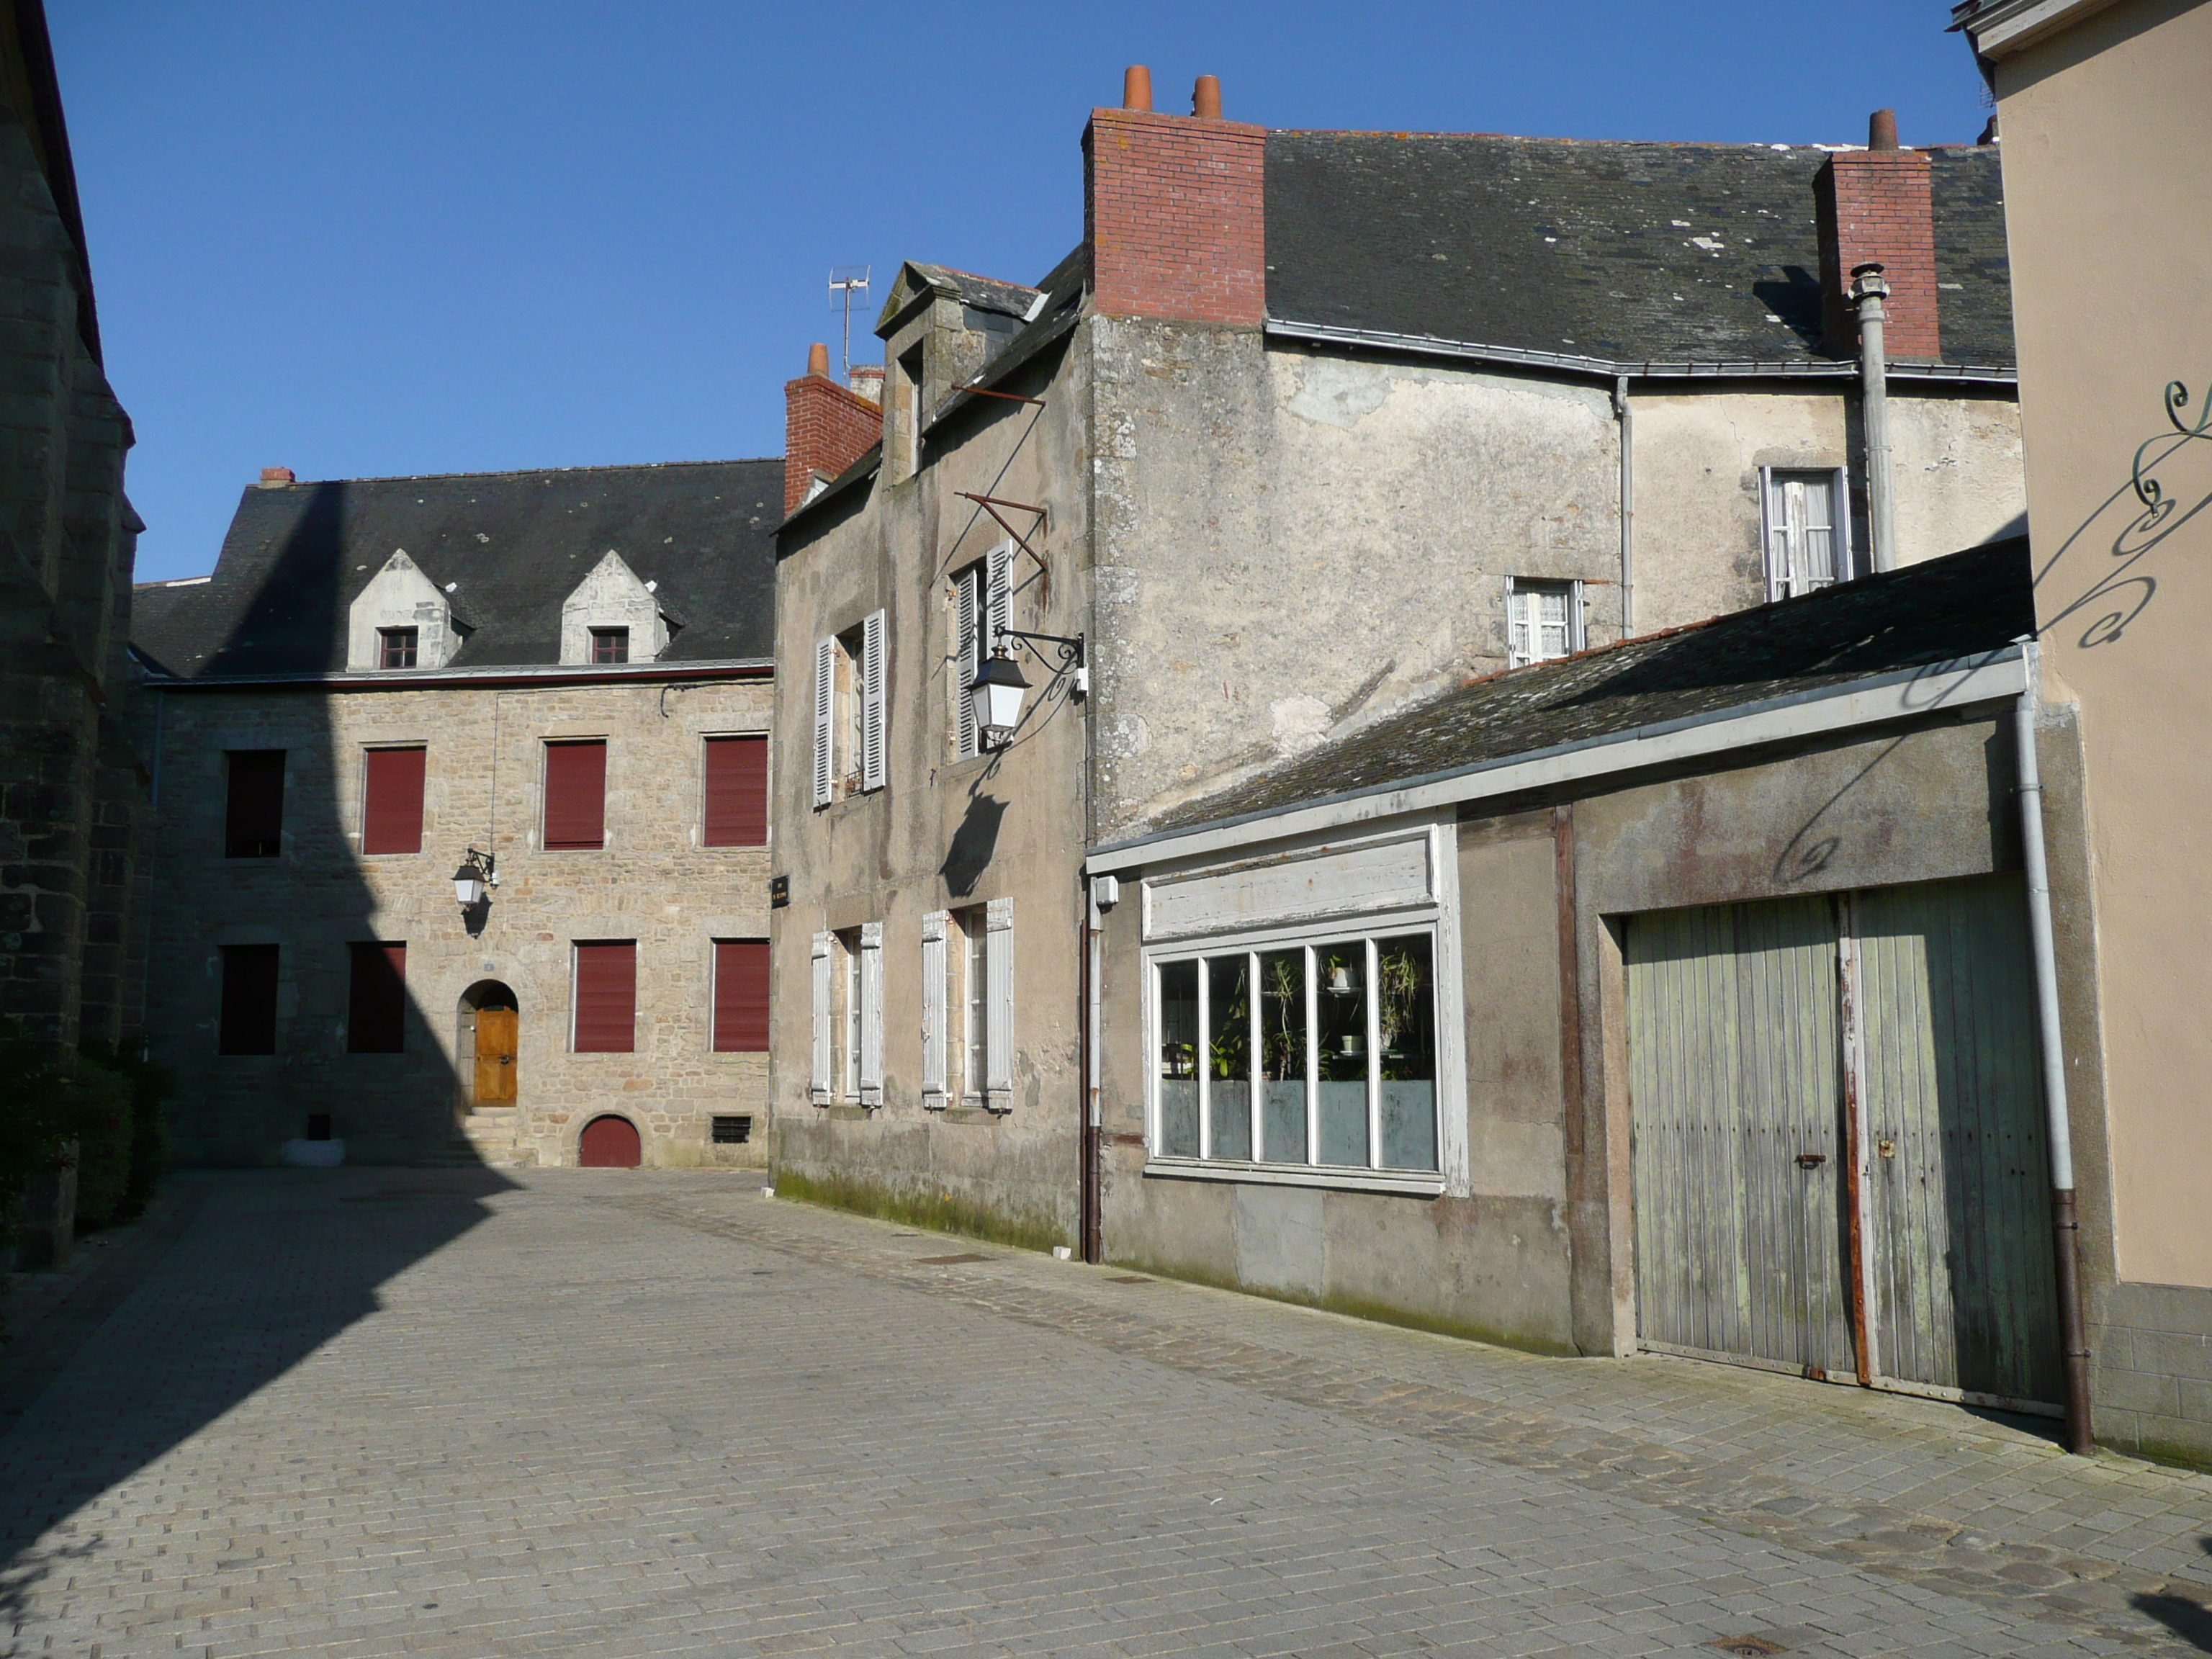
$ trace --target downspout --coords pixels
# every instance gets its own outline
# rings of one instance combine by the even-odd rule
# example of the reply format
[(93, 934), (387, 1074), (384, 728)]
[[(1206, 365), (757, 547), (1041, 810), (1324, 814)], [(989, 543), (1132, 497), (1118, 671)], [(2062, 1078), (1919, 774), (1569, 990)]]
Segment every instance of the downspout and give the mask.
[(1102, 993), (1103, 939), (1096, 879), (1086, 876), (1079, 865), (1078, 874), (1083, 888), (1085, 950), (1082, 968), (1084, 1007), (1082, 1032), (1083, 1106), (1082, 1260), (1094, 1265), (1103, 1262), (1100, 1052)]
[(1856, 304), (1859, 329), (1864, 430), (1873, 568), (1880, 573), (1895, 568), (1893, 475), (1887, 415), (1885, 345), (1886, 301), (1890, 290), (1879, 263), (1854, 266), (1850, 296)]
[(2031, 636), (2021, 641), (2028, 681), (2015, 702), (2014, 726), (2024, 854), (2051, 1173), (2057, 1290), (2064, 1364), (2065, 1413), (2069, 1451), (2087, 1455), (2094, 1447), (2087, 1345), (2080, 1285), (2076, 1200), (2043, 816), (2043, 798), (2036, 740), (2039, 665), (2039, 644)]
[(1617, 376), (1613, 393), (1613, 406), (1620, 430), (1620, 632), (1623, 638), (1633, 636), (1633, 417), (1629, 398), (1629, 376)]

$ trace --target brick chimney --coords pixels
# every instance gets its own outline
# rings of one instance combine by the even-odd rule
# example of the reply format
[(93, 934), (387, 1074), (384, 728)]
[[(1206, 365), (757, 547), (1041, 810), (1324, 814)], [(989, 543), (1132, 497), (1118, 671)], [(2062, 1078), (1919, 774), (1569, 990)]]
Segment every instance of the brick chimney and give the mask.
[(1094, 109), (1085, 133), (1085, 229), (1096, 306), (1103, 314), (1257, 327), (1265, 313), (1264, 202), (1264, 127), (1222, 120), (1218, 82), (1212, 76), (1199, 77), (1190, 118), (1152, 112), (1149, 73), (1133, 67), (1125, 79), (1125, 106)]
[(264, 467), (260, 470), (259, 486), (263, 488), (277, 488), (293, 484), (296, 482), (295, 471), (288, 467)]
[(882, 415), (878, 404), (842, 386), (830, 377), (827, 346), (817, 343), (810, 348), (807, 374), (786, 383), (787, 424), (785, 465), (785, 510), (787, 514), (804, 501), (817, 477), (830, 478), (841, 474), (881, 437)]
[(1870, 117), (1869, 149), (1832, 155), (1815, 179), (1815, 192), (1820, 251), (1825, 344), (1831, 356), (1848, 358), (1858, 350), (1856, 317), (1846, 298), (1851, 270), (1868, 262), (1882, 264), (1890, 285), (1886, 351), (1892, 359), (1933, 359), (1941, 356), (1938, 301), (1934, 252), (1930, 163), (1926, 153), (1898, 148), (1894, 112), (1881, 109)]

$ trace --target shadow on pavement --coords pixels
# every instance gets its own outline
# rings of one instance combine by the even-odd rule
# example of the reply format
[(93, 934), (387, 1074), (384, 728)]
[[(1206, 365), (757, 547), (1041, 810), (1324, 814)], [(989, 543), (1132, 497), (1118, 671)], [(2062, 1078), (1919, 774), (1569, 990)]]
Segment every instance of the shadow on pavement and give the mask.
[[(173, 1242), (129, 1263), (123, 1280), (82, 1287), (112, 1309), (103, 1320), (44, 1321), (0, 1360), (0, 1396), (42, 1370), (52, 1377), (0, 1435), (0, 1626), (16, 1623), (34, 1586), (100, 1547), (98, 1524), (78, 1517), (104, 1492), (153, 1464), (380, 1306), (380, 1287), (488, 1218), (490, 1199), (517, 1184), (488, 1167), (416, 1170), (354, 1167), (336, 1170), (181, 1173), (170, 1188), (180, 1212)], [(347, 1425), (335, 1420), (313, 1428), (342, 1435)], [(53, 1343), (75, 1344), (73, 1352), (53, 1352)]]

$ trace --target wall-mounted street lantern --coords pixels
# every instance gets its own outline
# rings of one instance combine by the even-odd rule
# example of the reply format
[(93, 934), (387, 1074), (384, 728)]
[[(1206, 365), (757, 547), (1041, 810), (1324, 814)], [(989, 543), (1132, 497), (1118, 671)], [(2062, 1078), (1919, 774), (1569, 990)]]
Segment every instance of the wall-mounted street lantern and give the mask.
[(453, 878), (456, 902), (465, 914), (488, 903), (490, 889), (496, 886), (495, 856), (471, 848)]
[[(1011, 740), (1019, 722), (1024, 699), (1031, 686), (1006, 648), (1008, 641), (1022, 641), (1038, 659), (1052, 669), (1054, 678), (1073, 672), (1073, 694), (1079, 697), (1088, 692), (1088, 678), (1084, 635), (1071, 637), (1024, 632), (1002, 627), (996, 631), (993, 650), (968, 690), (981, 747), (989, 750), (1003, 749)], [(1057, 663), (1049, 663), (1037, 647), (1042, 643), (1056, 647)]]

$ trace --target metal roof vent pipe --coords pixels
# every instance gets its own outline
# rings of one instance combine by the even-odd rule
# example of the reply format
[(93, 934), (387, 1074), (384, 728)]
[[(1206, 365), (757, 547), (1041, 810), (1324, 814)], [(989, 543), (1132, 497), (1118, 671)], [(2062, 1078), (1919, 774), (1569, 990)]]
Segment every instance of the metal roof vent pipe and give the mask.
[(1849, 297), (1856, 307), (1862, 370), (1862, 400), (1871, 534), (1872, 565), (1876, 573), (1895, 568), (1893, 489), (1886, 397), (1886, 303), (1891, 290), (1881, 264), (1870, 262), (1854, 266)]
[(1152, 112), (1153, 108), (1152, 83), (1148, 66), (1131, 65), (1125, 70), (1122, 107), (1126, 110), (1142, 112)]
[(1217, 76), (1203, 75), (1197, 77), (1194, 88), (1191, 114), (1194, 118), (1208, 120), (1222, 119), (1220, 84)]
[(1896, 151), (1899, 148), (1895, 112), (1893, 109), (1885, 108), (1873, 112), (1869, 118), (1869, 149), (1875, 151)]

